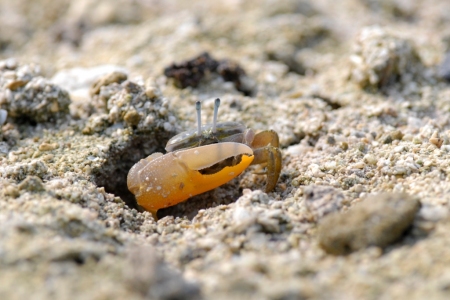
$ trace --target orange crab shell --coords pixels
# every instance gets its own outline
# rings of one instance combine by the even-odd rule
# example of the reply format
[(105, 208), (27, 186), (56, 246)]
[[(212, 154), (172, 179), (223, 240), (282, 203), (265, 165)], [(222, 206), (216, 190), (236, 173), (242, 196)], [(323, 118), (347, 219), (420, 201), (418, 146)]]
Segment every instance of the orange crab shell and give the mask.
[[(161, 153), (155, 153), (146, 158), (141, 160), (133, 166), (128, 175), (127, 180), (128, 188), (136, 197), (138, 204), (155, 215), (158, 209), (174, 205), (184, 201), (191, 197), (213, 189), (224, 184), (237, 176), (249, 166), (252, 162), (254, 157), (252, 149), (245, 144), (230, 142), (214, 144), (188, 149), (171, 152), (164, 155)], [(238, 155), (242, 155), (240, 162), (233, 166), (226, 166), (214, 174), (203, 174), (198, 171), (207, 168), (226, 159)]]

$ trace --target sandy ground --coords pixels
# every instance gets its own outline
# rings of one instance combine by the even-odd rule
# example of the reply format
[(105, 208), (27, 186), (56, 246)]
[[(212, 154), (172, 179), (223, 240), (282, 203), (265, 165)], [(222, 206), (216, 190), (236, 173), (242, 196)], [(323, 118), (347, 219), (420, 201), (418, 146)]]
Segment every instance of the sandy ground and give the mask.
[[(450, 182), (450, 87), (445, 77), (450, 77), (450, 63), (442, 64), (450, 48), (450, 2), (446, 0), (388, 0), (298, 1), (158, 1), (94, 0), (73, 1), (0, 1), (0, 121), (4, 121), (0, 133), (0, 299), (406, 299), (447, 299), (450, 295)], [(126, 186), (127, 171), (140, 159), (163, 149), (169, 137), (195, 126), (195, 101), (203, 101), (203, 122), (211, 121), (214, 98), (222, 98), (219, 121), (240, 121), (256, 131), (271, 129), (279, 133), (284, 165), (275, 191), (263, 193), (266, 178), (255, 165), (224, 186), (158, 212), (159, 221), (140, 209)], [(232, 81), (219, 71), (208, 72), (192, 86), (180, 89), (180, 82), (164, 76), (164, 68), (197, 57), (206, 51), (214, 60), (227, 62), (238, 74)], [(198, 70), (187, 77), (190, 81)]]

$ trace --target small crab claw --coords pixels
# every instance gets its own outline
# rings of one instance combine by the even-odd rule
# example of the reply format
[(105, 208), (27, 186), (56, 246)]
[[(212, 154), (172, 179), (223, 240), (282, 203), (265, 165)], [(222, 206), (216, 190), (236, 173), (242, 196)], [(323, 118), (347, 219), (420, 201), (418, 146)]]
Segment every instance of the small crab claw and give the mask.
[(275, 131), (271, 130), (265, 130), (260, 132), (255, 135), (254, 136), (251, 142), (251, 146), (253, 149), (265, 147), (264, 146), (270, 145), (274, 147), (279, 148), (279, 139), (278, 135)]
[(254, 159), (251, 165), (258, 164), (266, 164), (267, 172), (266, 171), (267, 176), (267, 180), (265, 190), (265, 192), (269, 192), (274, 189), (278, 180), (281, 171), (282, 159), (281, 152), (278, 147), (269, 146), (265, 146), (265, 147), (254, 149)]

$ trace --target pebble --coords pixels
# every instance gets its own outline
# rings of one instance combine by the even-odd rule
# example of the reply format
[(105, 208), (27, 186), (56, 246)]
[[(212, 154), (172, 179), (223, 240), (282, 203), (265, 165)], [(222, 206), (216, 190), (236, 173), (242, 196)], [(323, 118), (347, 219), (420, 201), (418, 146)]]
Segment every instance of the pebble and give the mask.
[(154, 248), (150, 246), (136, 246), (128, 250), (126, 264), (123, 271), (125, 280), (130, 289), (136, 290), (147, 299), (201, 299), (199, 286), (193, 283), (187, 281), (179, 274), (173, 270), (163, 261), (158, 257)]
[(386, 144), (390, 144), (394, 141), (396, 140), (400, 140), (403, 138), (403, 134), (400, 130), (396, 130), (394, 131), (387, 133), (389, 134), (384, 134), (381, 138), (383, 143)]
[(442, 145), (444, 141), (442, 138), (440, 138), (437, 131), (435, 131), (431, 137), (430, 136), (429, 142), (439, 148), (441, 148)]
[(90, 94), (91, 96), (99, 94), (102, 86), (106, 86), (115, 83), (119, 84), (126, 80), (127, 80), (128, 76), (125, 72), (118, 71), (114, 71), (101, 77), (95, 81), (92, 85), (90, 90)]
[(401, 37), (397, 36), (386, 29), (379, 26), (370, 26), (362, 29), (355, 43), (355, 52), (349, 57), (352, 64), (351, 76), (352, 80), (364, 88), (370, 87), (379, 89), (402, 81), (403, 78), (407, 78), (413, 74), (420, 74), (423, 67), (422, 63), (413, 44), (408, 40)]
[(366, 154), (363, 159), (365, 163), (372, 165), (376, 165), (378, 160), (377, 159), (374, 155), (368, 154)]
[(141, 117), (137, 111), (135, 110), (129, 110), (125, 115), (123, 118), (126, 123), (131, 126), (135, 126), (138, 125), (141, 119)]
[(38, 149), (41, 151), (51, 151), (56, 149), (60, 146), (59, 145), (58, 143), (43, 143), (39, 145)]
[(405, 147), (401, 145), (400, 146), (396, 146), (393, 151), (395, 153), (400, 153), (404, 151), (405, 149)]
[(310, 185), (303, 187), (304, 202), (306, 207), (308, 211), (311, 215), (314, 220), (318, 220), (330, 213), (337, 211), (342, 207), (342, 203), (345, 198), (340, 190), (329, 186)]
[(361, 162), (358, 162), (352, 165), (351, 168), (360, 169), (364, 169), (365, 165), (364, 166), (364, 162), (360, 161)]
[(38, 192), (46, 190), (42, 181), (39, 177), (35, 176), (27, 176), (18, 186), (19, 190), (26, 190), (32, 192)]
[(319, 225), (318, 231), (320, 247), (328, 253), (336, 255), (343, 255), (369, 247), (374, 246), (383, 248), (399, 240), (407, 228), (411, 226), (415, 216), (421, 205), (418, 199), (404, 193), (382, 193), (384, 194), (372, 195), (361, 202), (357, 204), (345, 213), (336, 212), (325, 217)]
[(4, 124), (6, 122), (7, 116), (8, 115), (6, 110), (2, 109), (0, 109), (0, 126)]
[(146, 96), (151, 99), (156, 98), (159, 94), (159, 92), (156, 87), (155, 87), (149, 86), (151, 87), (147, 87), (145, 91)]
[(24, 86), (28, 83), (28, 81), (20, 80), (16, 80), (12, 81), (7, 84), (6, 84), (5, 88), (10, 89), (12, 91), (14, 91)]
[[(29, 65), (16, 65), (14, 69), (6, 71), (0, 70), (0, 89), (4, 94), (3, 99), (1, 104), (2, 108), (7, 110), (10, 117), (14, 119), (24, 119), (39, 122), (47, 122), (62, 118), (69, 113), (69, 106), (71, 102), (68, 92), (44, 78)], [(15, 77), (22, 77), (27, 79), (19, 79), (10, 81), (5, 77), (12, 77), (11, 72), (14, 72)]]
[(439, 76), (444, 79), (450, 82), (450, 52), (447, 52), (444, 59), (439, 68)]

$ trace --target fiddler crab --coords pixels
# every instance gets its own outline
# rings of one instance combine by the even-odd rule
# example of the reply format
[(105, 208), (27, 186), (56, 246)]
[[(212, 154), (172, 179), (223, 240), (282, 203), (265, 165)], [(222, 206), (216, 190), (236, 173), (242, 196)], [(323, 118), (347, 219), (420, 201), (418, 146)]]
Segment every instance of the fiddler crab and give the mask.
[(217, 114), (221, 99), (216, 99), (212, 124), (201, 125), (201, 102), (196, 102), (197, 118), (198, 127), (181, 133), (168, 140), (166, 147), (167, 154), (154, 153), (134, 165), (130, 170), (127, 177), (128, 189), (135, 195), (138, 204), (146, 210), (151, 212), (155, 219), (157, 210), (182, 202), (193, 196), (206, 192), (224, 184), (242, 173), (249, 165), (262, 164), (266, 166), (267, 181), (265, 188), (266, 193), (272, 191), (275, 187), (281, 171), (282, 158), (279, 143), (278, 134), (272, 130), (268, 130), (257, 133), (238, 122), (225, 122), (217, 123)]

